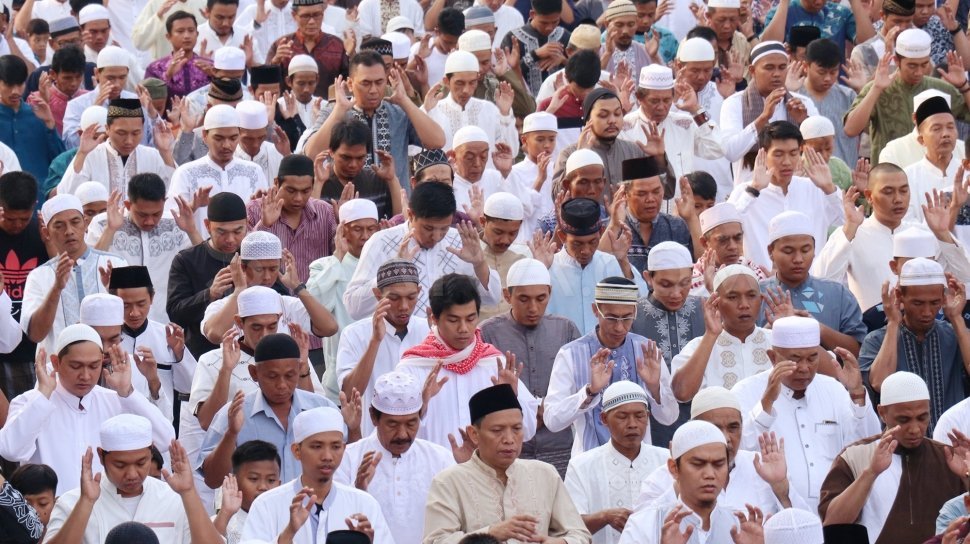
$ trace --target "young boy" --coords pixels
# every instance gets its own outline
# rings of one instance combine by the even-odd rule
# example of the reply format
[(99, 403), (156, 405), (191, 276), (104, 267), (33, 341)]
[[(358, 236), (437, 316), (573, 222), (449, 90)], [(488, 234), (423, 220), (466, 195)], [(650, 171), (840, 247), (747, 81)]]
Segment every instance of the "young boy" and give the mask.
[(27, 41), (33, 54), (37, 61), (35, 65), (40, 66), (47, 64), (47, 58), (48, 44), (50, 37), (50, 30), (48, 21), (41, 19), (32, 19), (27, 26)]
[(85, 227), (89, 226), (94, 217), (106, 212), (108, 203), (109, 195), (107, 189), (101, 182), (95, 181), (91, 181), (80, 184), (75, 192), (75, 196), (81, 201), (82, 205)]
[(28, 504), (35, 509), (41, 522), (45, 527), (48, 523), (56, 500), (56, 491), (58, 480), (57, 473), (50, 467), (43, 464), (25, 464), (14, 470), (9, 479), (10, 485), (20, 492)]
[[(64, 47), (54, 53), (51, 60), (51, 66), (47, 75), (52, 83), (48, 91), (48, 100), (58, 133), (63, 134), (63, 121), (67, 104), (70, 100), (88, 92), (82, 87), (86, 63), (83, 51), (76, 47)], [(40, 92), (36, 91), (32, 96)]]
[[(286, 83), (296, 101), (297, 112), (306, 127), (312, 127), (314, 120), (313, 108), (316, 102), (319, 108), (319, 99), (313, 95), (319, 79), (319, 68), (314, 59), (308, 55), (296, 55), (289, 62)], [(280, 107), (286, 106), (286, 96), (279, 98)]]
[(522, 198), (525, 215), (520, 231), (518, 241), (531, 241), (537, 219), (553, 211), (552, 185), (553, 167), (558, 130), (556, 116), (542, 111), (525, 116), (521, 133), (522, 148), (525, 152), (525, 158), (513, 166), (508, 179), (509, 185), (514, 188), (513, 192), (518, 195), (531, 194), (531, 199)]
[(532, 0), (528, 23), (509, 32), (502, 41), (502, 50), (511, 49), (517, 39), (522, 66), (521, 67), (526, 84), (533, 95), (537, 94), (543, 81), (566, 62), (565, 49), (569, 40), (570, 33), (560, 26), (562, 6), (561, 0)]
[(698, 170), (685, 175), (691, 187), (693, 195), (695, 212), (699, 218), (702, 212), (713, 207), (716, 202), (717, 188), (717, 184), (714, 178), (707, 172)]
[(227, 477), (222, 489), (222, 506), (213, 520), (217, 529), (227, 540), (227, 544), (239, 544), (243, 528), (253, 501), (264, 492), (279, 486), (281, 461), (277, 448), (272, 444), (259, 440), (252, 440), (239, 445), (232, 455), (232, 474)]
[(843, 191), (848, 189), (852, 184), (852, 172), (848, 165), (841, 159), (833, 154), (835, 146), (835, 126), (829, 118), (820, 115), (818, 116), (810, 116), (801, 123), (800, 130), (804, 139), (804, 145), (817, 151), (827, 163), (832, 174), (833, 182)]

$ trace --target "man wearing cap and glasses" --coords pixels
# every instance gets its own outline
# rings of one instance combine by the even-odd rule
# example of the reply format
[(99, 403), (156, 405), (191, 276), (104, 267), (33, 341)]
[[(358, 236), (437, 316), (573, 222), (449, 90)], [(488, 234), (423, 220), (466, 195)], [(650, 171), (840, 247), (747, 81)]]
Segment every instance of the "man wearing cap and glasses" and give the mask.
[(279, 37), (270, 47), (265, 60), (266, 64), (279, 66), (281, 70), (286, 70), (292, 57), (299, 54), (306, 54), (312, 57), (317, 63), (320, 77), (315, 92), (316, 96), (327, 96), (328, 90), (339, 75), (347, 75), (349, 59), (342, 38), (323, 32), (321, 26), (327, 4), (322, 0), (292, 0), (292, 17), (297, 23), (297, 32)]
[(334, 479), (342, 484), (356, 487), (371, 494), (379, 503), (396, 541), (417, 543), (421, 541), (424, 528), (425, 505), (428, 491), (435, 476), (455, 463), (452, 452), (441, 446), (416, 437), (421, 424), (422, 386), (413, 376), (398, 372), (388, 372), (377, 379), (373, 389), (373, 398), (369, 405), (369, 416), (375, 431), (347, 447)]
[(768, 278), (763, 267), (757, 266), (743, 254), (744, 238), (742, 219), (736, 207), (731, 202), (722, 202), (700, 213), (699, 220), (702, 234), (700, 247), (703, 251), (701, 258), (694, 264), (691, 285), (691, 294), (704, 297), (708, 296), (713, 289), (713, 279), (718, 269), (731, 264), (741, 264), (751, 269), (755, 274), (759, 282)]

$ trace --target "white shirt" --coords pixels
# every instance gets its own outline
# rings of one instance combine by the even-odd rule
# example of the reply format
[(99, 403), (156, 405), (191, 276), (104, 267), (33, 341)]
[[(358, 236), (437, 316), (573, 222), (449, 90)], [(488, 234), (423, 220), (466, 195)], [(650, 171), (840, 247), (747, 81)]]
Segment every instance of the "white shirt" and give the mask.
[[(309, 314), (302, 302), (298, 298), (286, 295), (281, 295), (282, 310), (277, 327), (277, 332), (289, 334), (289, 323), (297, 323), (306, 333), (312, 334), (311, 330), (312, 326)], [(203, 334), (209, 334), (208, 325), (209, 321), (226, 305), (230, 297), (224, 297), (210, 303), (205, 310), (200, 326)], [(241, 332), (241, 329), (233, 323), (232, 327)]]
[(697, 21), (690, 8), (693, 5), (699, 6), (702, 10), (706, 8), (706, 4), (699, 0), (690, 0), (680, 3), (675, 3), (672, 11), (659, 20), (653, 23), (669, 30), (676, 36), (679, 41), (683, 41), (686, 37), (687, 33), (697, 25)]
[[(464, 126), (479, 126), (490, 137), (492, 150), (497, 143), (506, 143), (510, 148), (514, 157), (518, 154), (520, 142), (512, 110), (505, 116), (501, 115), (497, 106), (492, 102), (472, 97), (463, 108), (454, 101), (453, 96), (449, 94), (427, 113), (444, 131), (446, 143), (442, 150), (447, 151), (452, 150), (453, 135)], [(429, 81), (441, 81), (430, 79), (429, 73)]]
[(67, 17), (71, 17), (71, 6), (66, 0), (62, 2), (57, 0), (40, 0), (34, 4), (30, 19), (43, 19), (50, 22)]
[[(362, 37), (367, 35), (379, 37), (385, 33), (384, 27), (381, 23), (381, 0), (362, 0), (358, 6), (360, 32)], [(423, 36), (425, 32), (424, 23), (424, 10), (416, 0), (399, 0), (399, 15), (406, 17), (412, 23), (415, 36)]]
[[(422, 342), (427, 336), (429, 332), (427, 321), (415, 316), (409, 322), (403, 338), (397, 335), (393, 325), (385, 321), (385, 333), (377, 350), (371, 374), (366, 387), (361, 393), (362, 406), (371, 406), (374, 386), (378, 377), (394, 370), (405, 351)], [(372, 337), (373, 318), (365, 318), (343, 328), (336, 357), (336, 373), (338, 390), (342, 390), (346, 378), (357, 366), (365, 353)], [(369, 417), (361, 417), (361, 433), (366, 436), (375, 428)]]
[(22, 338), (22, 331), (18, 322), (12, 317), (12, 301), (8, 294), (4, 291), (0, 291), (0, 354), (9, 353), (18, 347)]
[(970, 433), (970, 399), (965, 399), (946, 410), (940, 417), (934, 429), (932, 439), (948, 445), (953, 445), (947, 435), (952, 430), (957, 430), (965, 434)]
[(159, 175), (168, 187), (175, 168), (166, 164), (156, 148), (139, 144), (125, 162), (108, 140), (94, 148), (83, 160), (80, 172), (75, 171), (76, 159), (71, 161), (57, 187), (57, 194), (73, 194), (82, 183), (95, 180), (105, 186), (109, 193), (118, 189), (127, 200), (128, 183), (134, 175), (144, 172), (151, 172)]
[[(99, 87), (96, 85), (94, 89), (89, 92), (71, 99), (67, 103), (63, 120), (62, 137), (68, 150), (79, 147), (81, 130), (80, 123), (82, 114), (88, 107), (95, 105), (108, 106), (108, 100), (98, 105), (95, 101), (100, 93)], [(151, 142), (152, 124), (146, 113), (141, 144), (147, 145)], [(125, 99), (136, 99), (139, 97), (134, 93), (123, 89), (118, 97)], [(68, 170), (73, 168), (69, 165)]]
[[(747, 184), (737, 184), (729, 199), (737, 208), (743, 218), (744, 236), (744, 255), (756, 264), (772, 269), (772, 263), (768, 254), (768, 227), (771, 220), (777, 215), (785, 211), (800, 211), (812, 219), (815, 240), (825, 240), (830, 227), (840, 225), (844, 222), (844, 211), (842, 207), (842, 192), (838, 188), (830, 194), (826, 195), (807, 178), (793, 176), (786, 194), (779, 186), (772, 184), (760, 191), (760, 196), (756, 198), (746, 190)], [(816, 257), (822, 249), (817, 243), (815, 249)]]
[[(893, 231), (878, 221), (874, 215), (863, 221), (852, 241), (848, 241), (843, 230), (839, 228), (834, 231), (813, 263), (811, 274), (821, 279), (842, 282), (847, 278), (849, 287), (863, 311), (881, 303), (881, 287), (884, 281), (896, 281), (888, 263), (893, 259), (893, 236), (913, 226), (903, 223)], [(937, 241), (936, 259), (947, 271), (952, 273), (961, 281), (970, 282), (970, 261), (961, 243), (951, 244)]]
[[(278, 38), (295, 32), (297, 28), (296, 22), (292, 15), (292, 9), (290, 1), (283, 8), (278, 8), (271, 2), (265, 2), (265, 10), (268, 18), (256, 28), (255, 23), (256, 5), (254, 4), (241, 10), (237, 19), (236, 25), (245, 26), (252, 24), (254, 29), (252, 33), (253, 41), (254, 61), (260, 64), (266, 62), (271, 46)], [(331, 10), (333, 6), (326, 6), (325, 16)]]
[(159, 397), (165, 399), (165, 404), (159, 407), (170, 422), (173, 418), (172, 402), (176, 402), (176, 392), (188, 393), (191, 389), (191, 385), (197, 364), (195, 358), (187, 348), (183, 350), (182, 360), (177, 360), (175, 354), (168, 345), (166, 330), (166, 324), (148, 320), (144, 331), (136, 336), (132, 336), (127, 328), (122, 329), (121, 347), (129, 354), (136, 354), (136, 348), (145, 347), (150, 348), (158, 366), (158, 374), (163, 394)]
[[(244, 41), (246, 35), (250, 32), (249, 28), (239, 26), (238, 24), (234, 24), (230, 35), (224, 39), (219, 37), (211, 27), (207, 21), (198, 25), (198, 36), (196, 45), (193, 51), (197, 54), (201, 54), (202, 50), (202, 42), (205, 41), (205, 51), (213, 55), (219, 49), (223, 47), (235, 47), (240, 48)], [(271, 4), (269, 2), (267, 9)], [(253, 59), (258, 63), (260, 61)]]
[[(508, 192), (518, 195), (523, 204), (524, 217), (516, 243), (526, 243), (531, 240), (536, 229), (538, 220), (553, 211), (554, 206), (552, 195), (554, 161), (549, 160), (546, 171), (546, 179), (538, 192), (533, 189), (538, 173), (538, 165), (526, 155), (523, 160), (514, 165), (506, 181)], [(553, 156), (558, 156), (554, 151)]]
[[(698, 127), (692, 116), (685, 112), (672, 110), (670, 114), (658, 125), (658, 129), (663, 135), (667, 157), (677, 179), (696, 170), (694, 163), (695, 157), (711, 160), (722, 158), (725, 154), (719, 142), (720, 132), (711, 120)], [(647, 140), (644, 130), (648, 129), (650, 121), (640, 107), (624, 116), (624, 129), (619, 138), (646, 144)], [(675, 186), (675, 196), (680, 196), (679, 182)]]
[[(710, 160), (695, 156), (694, 163), (694, 168), (709, 173), (716, 180), (718, 188), (716, 202), (724, 202), (733, 190), (734, 180), (730, 161), (723, 156), (716, 159)], [(700, 105), (705, 109), (712, 120), (720, 123), (720, 114), (724, 99), (713, 82), (708, 82), (697, 94)], [(718, 132), (723, 131), (719, 127)], [(672, 109), (676, 107), (672, 105)]]
[[(435, 45), (436, 38), (432, 37), (429, 42), (431, 52), (429, 56), (424, 59), (427, 68), (428, 78), (428, 82), (440, 82), (445, 76), (444, 72), (447, 55), (441, 52)], [(419, 50), (421, 45), (420, 40), (412, 45), (409, 58), (409, 61), (413, 60)]]
[(921, 207), (927, 203), (926, 194), (932, 195), (934, 189), (941, 192), (952, 192), (955, 174), (961, 165), (962, 159), (954, 153), (945, 171), (941, 171), (938, 167), (929, 161), (925, 156), (918, 161), (908, 166), (904, 170), (909, 181), (910, 195), (910, 202), (908, 211), (903, 220), (910, 223), (925, 224), (925, 218)]
[[(653, 471), (660, 468), (666, 469), (666, 462), (670, 455), (669, 450), (649, 445), (643, 445), (638, 456), (632, 461), (618, 452), (611, 441), (603, 445), (574, 457), (569, 462), (565, 479), (565, 486), (580, 515), (589, 515), (606, 509), (621, 508), (632, 510), (644, 478)], [(593, 535), (592, 543), (597, 544), (616, 544), (620, 537), (620, 533), (608, 525)]]
[[(116, 41), (118, 45), (133, 55), (133, 62), (141, 66), (147, 66), (154, 58), (135, 47), (133, 40), (133, 31), (135, 23), (141, 11), (147, 2), (143, 0), (115, 0), (110, 6), (110, 20), (112, 40)], [(144, 69), (136, 76), (141, 78), (144, 74)]]
[[(333, 481), (329, 494), (324, 498), (317, 498), (323, 503), (323, 511), (318, 514), (311, 511), (311, 517), (318, 516), (317, 532), (313, 533), (314, 520), (308, 519), (296, 534), (293, 540), (293, 544), (321, 544), (325, 542), (327, 533), (348, 528), (344, 520), (355, 514), (364, 514), (374, 529), (373, 544), (394, 544), (394, 539), (378, 502), (370, 494)], [(290, 506), (296, 494), (300, 492), (304, 485), (300, 477), (262, 494), (253, 501), (243, 531), (242, 540), (259, 540), (276, 543), (278, 535), (288, 526), (290, 515)]]
[[(152, 423), (154, 444), (162, 452), (168, 451), (171, 440), (175, 438), (174, 429), (158, 409), (136, 390), (124, 399), (112, 390), (96, 386), (84, 397), (79, 399), (58, 383), (49, 400), (36, 388), (11, 399), (7, 422), (0, 430), (0, 456), (13, 462), (43, 464), (50, 466), (58, 475), (57, 495), (63, 494), (79, 484), (81, 472), (81, 459), (89, 445), (94, 451), (100, 444), (100, 425), (109, 418), (124, 413), (131, 413), (145, 417)], [(94, 455), (91, 468), (95, 473), (102, 470), (98, 455)]]
[[(767, 355), (767, 350), (771, 349), (771, 330), (756, 326), (754, 331), (743, 341), (724, 331), (718, 336), (705, 369), (701, 387), (718, 386), (730, 389), (743, 379), (771, 368), (771, 362)], [(696, 337), (686, 344), (679, 354), (675, 355), (671, 363), (671, 371), (674, 375), (685, 366), (692, 355), (696, 352), (703, 337)]]
[[(523, 26), (525, 23), (523, 15), (515, 7), (502, 3), (499, 9), (493, 12), (496, 29), (492, 47), (493, 49), (501, 47), (504, 38), (511, 30)], [(486, 5), (482, 2), (477, 3), (481, 5)]]
[[(160, 542), (171, 544), (191, 544), (191, 534), (187, 515), (180, 496), (162, 481), (148, 476), (143, 483), (143, 493), (136, 500), (137, 504), (132, 513), (130, 509), (131, 499), (122, 498), (116, 486), (109, 481), (107, 474), (103, 473), (100, 484), (101, 493), (91, 512), (89, 520), (81, 540), (81, 544), (100, 544), (104, 542), (107, 535), (114, 527), (126, 522), (136, 521), (147, 525), (155, 534)], [(69, 492), (58, 497), (53, 509), (44, 542), (50, 542), (60, 531), (80, 499), (81, 489), (76, 487)]]
[[(314, 261), (309, 266), (310, 275), (306, 283), (308, 292), (332, 314), (338, 326), (338, 331), (335, 335), (322, 339), (322, 347), (325, 361), (336, 361), (342, 332), (355, 321), (349, 316), (342, 299), (342, 293), (350, 281), (358, 262), (358, 258), (347, 252), (339, 262), (334, 254)], [(339, 403), (339, 387), (337, 386), (336, 365), (327, 364), (322, 380), (327, 398), (336, 403)], [(362, 422), (368, 419), (362, 418)]]
[[(195, 191), (203, 187), (211, 186), (210, 198), (221, 192), (232, 192), (238, 195), (244, 202), (248, 202), (253, 194), (260, 190), (265, 190), (269, 188), (267, 179), (261, 168), (254, 163), (234, 158), (224, 167), (219, 166), (207, 155), (201, 158), (181, 165), (174, 171), (168, 193), (167, 208), (177, 208), (173, 197), (181, 196), (191, 203)], [(206, 217), (207, 207), (199, 207), (195, 213), (199, 232), (206, 232), (203, 221)]]
[(21, 166), (15, 152), (5, 144), (0, 143), (0, 175), (10, 172), (19, 171), (21, 170)]
[(741, 381), (732, 389), (742, 408), (744, 420), (741, 448), (754, 451), (759, 450), (758, 437), (765, 432), (774, 432), (779, 439), (784, 439), (790, 486), (807, 501), (813, 512), (818, 506), (821, 486), (836, 456), (847, 446), (858, 440), (880, 432), (880, 424), (866, 394), (864, 405), (860, 406), (854, 403), (841, 383), (828, 376), (817, 374), (809, 385), (803, 398), (795, 400), (793, 391), (783, 385), (770, 413), (764, 410), (761, 403), (771, 372), (763, 372)]
[[(350, 316), (355, 319), (362, 319), (373, 313), (378, 303), (372, 291), (376, 286), (377, 271), (382, 264), (392, 258), (397, 258), (402, 239), (411, 230), (408, 222), (377, 232), (366, 242), (362, 250), (358, 264), (351, 281), (343, 295), (343, 302)], [(450, 247), (457, 249), (461, 247), (461, 240), (457, 230), (452, 227), (442, 240), (432, 248), (419, 250), (413, 262), (418, 270), (421, 288), (414, 315), (424, 319), (428, 303), (428, 293), (435, 280), (448, 273), (459, 273), (471, 276), (481, 296), (483, 306), (496, 304), (502, 299), (500, 278), (496, 270), (490, 270), (488, 284), (484, 286), (475, 274), (474, 267), (446, 250)]]
[(476, 182), (472, 182), (461, 177), (456, 171), (454, 175), (453, 186), (457, 206), (457, 210), (464, 210), (466, 206), (471, 207), (471, 190), (473, 186), (479, 188), (483, 193), (483, 201), (496, 192), (503, 192), (503, 179), (501, 175), (498, 171), (491, 168), (486, 168), (483, 172), (481, 178)]
[[(651, 506), (636, 512), (629, 517), (619, 542), (621, 544), (652, 544), (661, 542), (661, 535), (664, 522), (669, 512), (678, 505), (682, 505), (682, 509), (692, 510), (673, 496), (672, 489), (664, 502)], [(738, 522), (733, 510), (717, 503), (710, 516), (710, 526), (708, 532), (702, 529), (702, 519), (696, 514), (692, 512), (685, 517), (681, 523), (681, 527), (693, 526), (694, 530), (686, 544), (729, 544), (733, 541), (730, 536), (731, 529), (738, 526)]]
[(383, 447), (375, 432), (361, 440), (347, 446), (342, 461), (334, 476), (335, 481), (348, 486), (353, 486), (364, 455), (369, 452), (379, 452), (382, 457), (375, 470), (375, 474), (366, 491), (377, 500), (386, 519), (391, 533), (401, 543), (420, 543), (423, 538), (425, 502), (432, 481), (439, 472), (455, 464), (451, 450), (421, 439), (416, 439), (402, 456), (396, 458)]
[[(141, 83), (144, 78), (145, 69), (139, 61), (138, 55), (131, 54), (128, 58), (128, 64), (129, 72), (125, 84), (125, 89), (132, 92), (137, 92), (137, 86)], [(86, 44), (83, 48), (85, 56), (87, 62), (96, 64), (99, 52), (94, 50)], [(115, 37), (117, 33), (112, 29), (110, 39), (116, 41)], [(113, 24), (109, 19), (109, 23)], [(111, 43), (106, 45), (112, 45)]]
[[(919, 161), (925, 157), (926, 149), (918, 140), (918, 131), (915, 127), (910, 133), (890, 141), (884, 146), (880, 153), (879, 159), (879, 163), (883, 163), (887, 162), (895, 164), (901, 168), (905, 169), (909, 166)], [(961, 160), (965, 157), (965, 144), (963, 140), (957, 140), (956, 145), (953, 151), (954, 155)]]

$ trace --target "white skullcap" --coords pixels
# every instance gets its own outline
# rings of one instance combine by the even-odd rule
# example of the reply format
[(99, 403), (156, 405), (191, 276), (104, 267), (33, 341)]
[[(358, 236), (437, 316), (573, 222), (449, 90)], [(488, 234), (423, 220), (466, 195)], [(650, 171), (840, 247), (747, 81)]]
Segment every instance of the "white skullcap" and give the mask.
[(104, 131), (106, 128), (107, 114), (107, 110), (105, 107), (98, 105), (93, 105), (86, 108), (82, 113), (79, 126), (82, 131), (88, 127), (96, 124), (98, 127), (98, 131)]
[(249, 540), (244, 540), (239, 543), (240, 544), (272, 544), (267, 541), (255, 539), (247, 539)]
[(740, 0), (708, 0), (708, 8), (719, 8), (736, 9), (740, 9)]
[(373, 395), (371, 403), (373, 407), (381, 413), (396, 416), (403, 416), (419, 413), (423, 405), (422, 392), (423, 386), (412, 375), (401, 372), (393, 371), (379, 376), (375, 382)]
[(407, 17), (398, 15), (392, 18), (387, 22), (386, 32), (395, 32), (403, 30), (414, 30), (414, 24)]
[(445, 64), (445, 74), (448, 75), (461, 72), (479, 72), (479, 62), (475, 55), (467, 51), (454, 51), (448, 55)]
[(688, 268), (692, 268), (694, 263), (689, 250), (680, 243), (671, 241), (664, 241), (651, 248), (648, 255), (647, 266), (647, 271), (656, 271)]
[(407, 36), (399, 32), (389, 32), (381, 36), (381, 38), (392, 43), (392, 57), (396, 60), (403, 60), (408, 59), (410, 55), (411, 41)]
[(799, 235), (808, 235), (814, 237), (813, 224), (811, 219), (806, 215), (797, 211), (786, 211), (777, 215), (769, 222), (768, 233), (768, 245), (783, 237)]
[(509, 268), (506, 278), (506, 288), (521, 286), (534, 285), (542, 285), (551, 286), (551, 276), (546, 266), (540, 261), (530, 258), (524, 258), (517, 261)]
[(575, 149), (569, 156), (566, 162), (564, 175), (568, 175), (577, 169), (592, 165), (604, 166), (603, 160), (598, 153), (589, 149)]
[(152, 447), (152, 426), (150, 421), (143, 416), (132, 414), (121, 414), (103, 421), (99, 427), (101, 447), (106, 452), (132, 451)]
[(338, 210), (339, 214), (340, 222), (344, 224), (354, 221), (368, 218), (378, 220), (378, 211), (376, 205), (373, 201), (366, 199), (359, 198), (346, 201)]
[(743, 275), (749, 276), (755, 280), (755, 283), (758, 283), (758, 278), (754, 271), (748, 266), (740, 264), (731, 264), (720, 269), (715, 275), (713, 282), (713, 289), (715, 292), (724, 281), (734, 276)]
[(922, 257), (918, 257), (910, 260), (903, 264), (899, 277), (899, 286), (918, 286), (939, 285), (946, 286), (947, 283), (942, 266), (935, 261)]
[(814, 318), (797, 316), (782, 317), (775, 320), (772, 326), (771, 342), (773, 347), (791, 349), (819, 347), (820, 343), (820, 325)]
[(648, 399), (644, 389), (639, 385), (633, 382), (626, 380), (621, 380), (612, 384), (605, 389), (602, 396), (602, 412), (605, 413), (622, 405), (639, 402), (648, 405)]
[(489, 144), (491, 147), (491, 141), (487, 133), (482, 129), (474, 125), (466, 125), (454, 133), (452, 146), (454, 150), (465, 144), (475, 142), (483, 142)]
[(94, 202), (107, 201), (110, 196), (107, 189), (103, 183), (96, 181), (88, 181), (78, 186), (74, 193), (83, 206)]
[(268, 124), (268, 115), (266, 106), (260, 102), (253, 100), (242, 100), (235, 107), (239, 120), (239, 128), (244, 129), (254, 130), (266, 128)]
[(66, 347), (77, 342), (87, 341), (95, 344), (102, 350), (102, 342), (99, 334), (92, 328), (88, 325), (77, 323), (79, 324), (73, 324), (63, 329), (58, 335), (55, 343), (54, 354), (59, 354)]
[(674, 86), (674, 79), (672, 69), (658, 63), (642, 67), (639, 76), (638, 86), (640, 89), (657, 90), (671, 90)]
[(523, 125), (522, 134), (540, 131), (545, 131), (558, 132), (558, 124), (557, 119), (554, 115), (547, 112), (540, 111), (528, 115), (524, 118)]
[(949, 107), (951, 104), (951, 96), (948, 94), (935, 89), (927, 89), (913, 97), (913, 108), (914, 112), (924, 102), (930, 98), (939, 97), (944, 99)]
[(740, 214), (734, 204), (727, 202), (721, 202), (700, 213), (699, 218), (702, 234), (705, 234), (711, 230), (721, 225), (729, 223), (741, 223), (742, 221)]
[(84, 25), (89, 22), (99, 20), (110, 20), (110, 12), (103, 5), (97, 4), (88, 4), (78, 12), (78, 21), (79, 25)]
[(96, 66), (98, 69), (110, 67), (129, 67), (130, 54), (123, 48), (109, 45), (105, 47), (98, 53)]
[(292, 57), (289, 63), (287, 71), (287, 76), (292, 76), (297, 73), (302, 72), (308, 72), (319, 73), (319, 67), (313, 57), (305, 54), (299, 54)]
[(473, 53), (477, 51), (491, 51), (492, 40), (487, 33), (481, 30), (474, 29), (467, 30), (459, 36), (457, 44), (459, 50)]
[(716, 55), (713, 47), (709, 41), (704, 38), (696, 37), (681, 42), (677, 52), (677, 60), (684, 62), (706, 62), (715, 61)]
[(70, 194), (59, 194), (47, 200), (46, 200), (42, 207), (41, 212), (44, 220), (48, 225), (52, 221), (57, 214), (66, 211), (73, 210), (83, 215), (83, 206), (79, 199), (74, 195)]
[(497, 192), (489, 196), (484, 203), (483, 212), (485, 216), (495, 219), (514, 221), (521, 221), (524, 217), (523, 205), (519, 199), (510, 193), (506, 192)]
[(314, 435), (327, 432), (341, 432), (345, 441), (347, 437), (347, 428), (340, 411), (332, 407), (319, 407), (303, 411), (295, 417), (293, 423), (294, 443), (298, 444)]
[(834, 126), (830, 119), (820, 115), (807, 117), (801, 124), (799, 128), (802, 135), (803, 139), (807, 140), (835, 135), (835, 131)]
[(240, 125), (240, 119), (239, 115), (234, 107), (227, 104), (220, 104), (211, 107), (206, 113), (204, 118), (203, 129), (208, 130), (223, 128), (238, 128)]
[(246, 58), (245, 54), (240, 48), (231, 46), (223, 46), (216, 50), (213, 56), (213, 67), (218, 70), (236, 71), (245, 70), (246, 66)]
[(120, 297), (105, 293), (98, 293), (85, 296), (80, 305), (80, 322), (93, 327), (100, 326), (120, 326), (124, 324), (124, 303)]
[(921, 58), (931, 56), (932, 37), (926, 31), (916, 28), (910, 28), (903, 31), (898, 35), (895, 46), (895, 53), (906, 58)]
[(694, 397), (691, 403), (690, 418), (695, 419), (700, 415), (715, 409), (728, 408), (741, 412), (740, 404), (734, 393), (724, 387), (718, 386), (709, 386), (697, 392)]
[(893, 237), (893, 257), (914, 258), (918, 257), (935, 258), (938, 248), (938, 244), (934, 235), (929, 231), (919, 227), (912, 227), (896, 233)]
[(925, 381), (918, 375), (914, 373), (902, 371), (896, 371), (888, 376), (882, 383), (880, 391), (880, 404), (884, 406), (909, 402), (922, 401), (926, 401), (930, 400), (930, 395)]
[(788, 508), (774, 514), (763, 524), (764, 536), (764, 544), (824, 544), (824, 535), (821, 521), (818, 516), (805, 510)]
[(695, 448), (709, 444), (720, 444), (727, 445), (726, 439), (721, 431), (715, 426), (709, 422), (698, 420), (694, 420), (683, 423), (674, 433), (671, 443), (671, 455), (674, 460), (678, 459), (687, 452)]
[(240, 257), (243, 261), (258, 260), (275, 260), (282, 259), (282, 245), (280, 239), (275, 235), (267, 231), (253, 231), (245, 236), (240, 246)]
[(259, 315), (279, 315), (283, 313), (282, 303), (282, 299), (279, 293), (268, 287), (260, 286), (253, 286), (247, 288), (239, 293), (237, 297), (237, 316), (241, 318), (249, 317)]

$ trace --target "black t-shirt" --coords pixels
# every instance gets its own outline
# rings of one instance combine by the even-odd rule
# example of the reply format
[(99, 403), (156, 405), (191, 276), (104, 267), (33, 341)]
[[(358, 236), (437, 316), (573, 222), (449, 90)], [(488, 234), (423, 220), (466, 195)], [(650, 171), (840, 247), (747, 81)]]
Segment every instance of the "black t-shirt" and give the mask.
[[(21, 307), (27, 276), (34, 269), (44, 264), (49, 258), (41, 236), (36, 213), (24, 231), (16, 235), (11, 235), (0, 229), (0, 270), (3, 274), (6, 292), (13, 302), (12, 315), (19, 323)], [(0, 354), (0, 363), (31, 362), (35, 359), (36, 344), (32, 342), (24, 335), (19, 345), (12, 353)]]

